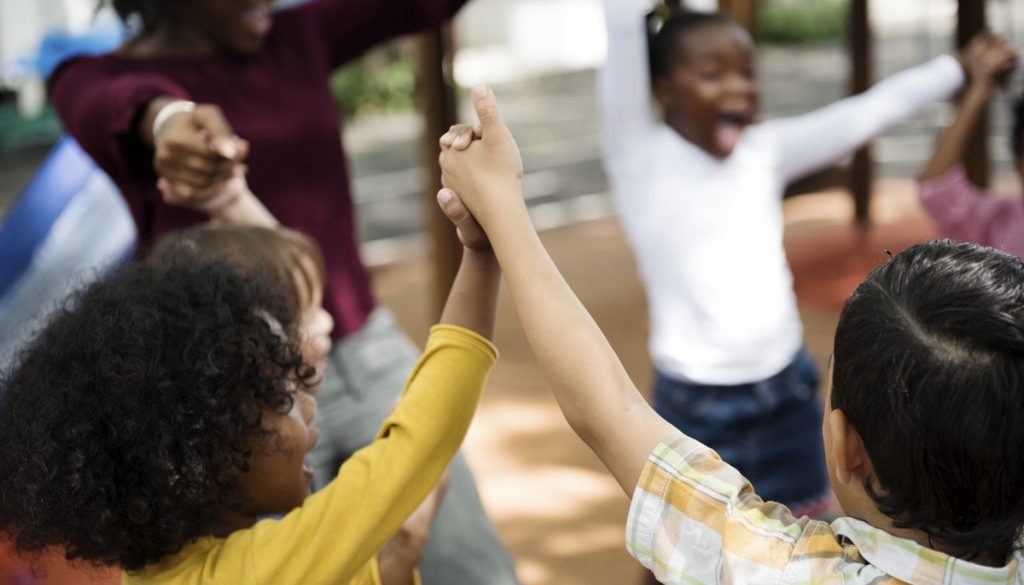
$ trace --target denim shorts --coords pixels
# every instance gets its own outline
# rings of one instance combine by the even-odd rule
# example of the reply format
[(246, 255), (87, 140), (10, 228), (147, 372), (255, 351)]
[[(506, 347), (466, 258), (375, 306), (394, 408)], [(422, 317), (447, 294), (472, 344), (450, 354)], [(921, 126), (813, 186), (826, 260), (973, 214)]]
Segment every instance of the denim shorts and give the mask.
[(830, 506), (831, 496), (825, 465), (821, 431), (823, 408), (816, 392), (820, 377), (812, 359), (804, 348), (781, 373), (760, 382), (730, 386), (701, 385), (674, 379), (655, 371), (654, 408), (658, 413), (684, 433), (712, 448), (728, 463), (735, 467), (749, 480), (761, 498), (786, 504), (798, 515), (816, 515)]

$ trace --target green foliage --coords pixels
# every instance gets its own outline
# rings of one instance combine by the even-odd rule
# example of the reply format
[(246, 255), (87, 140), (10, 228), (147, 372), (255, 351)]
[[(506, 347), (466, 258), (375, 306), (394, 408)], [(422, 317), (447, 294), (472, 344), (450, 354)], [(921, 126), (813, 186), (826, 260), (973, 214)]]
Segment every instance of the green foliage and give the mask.
[(802, 44), (815, 42), (840, 40), (845, 37), (849, 5), (849, 0), (783, 0), (778, 2), (762, 4), (758, 16), (758, 41), (766, 43), (789, 44)]
[(13, 103), (0, 103), (0, 153), (13, 151), (21, 149), (53, 144), (61, 134), (61, 126), (52, 108), (47, 107), (38, 116), (31, 118), (22, 117)]
[(407, 111), (414, 107), (416, 94), (417, 69), (415, 60), (408, 55), (399, 55), (382, 59), (368, 58), (349, 64), (335, 72), (332, 76), (330, 82), (335, 101), (346, 118), (351, 118), (360, 114), (375, 112)]

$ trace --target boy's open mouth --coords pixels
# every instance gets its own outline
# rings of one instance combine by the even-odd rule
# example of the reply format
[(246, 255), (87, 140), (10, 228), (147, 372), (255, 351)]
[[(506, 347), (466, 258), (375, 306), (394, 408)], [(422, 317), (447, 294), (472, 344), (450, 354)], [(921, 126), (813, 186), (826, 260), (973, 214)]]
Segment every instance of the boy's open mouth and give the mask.
[(720, 153), (729, 154), (734, 150), (739, 142), (746, 127), (750, 125), (753, 116), (748, 112), (737, 112), (724, 112), (719, 115), (715, 125), (714, 133), (716, 145)]

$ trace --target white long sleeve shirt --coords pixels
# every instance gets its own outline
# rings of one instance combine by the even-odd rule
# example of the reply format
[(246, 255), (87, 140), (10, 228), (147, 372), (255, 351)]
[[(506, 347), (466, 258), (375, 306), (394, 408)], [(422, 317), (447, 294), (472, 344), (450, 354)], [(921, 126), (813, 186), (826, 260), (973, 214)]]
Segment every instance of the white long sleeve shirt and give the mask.
[(782, 195), (789, 182), (836, 162), (894, 124), (911, 117), (928, 104), (948, 97), (964, 84), (963, 70), (949, 55), (892, 76), (866, 92), (808, 114), (749, 126), (729, 158), (716, 159), (651, 117), (651, 101), (643, 11), (633, 0), (604, 0), (608, 38), (608, 57), (599, 75), (599, 97), (604, 129), (604, 161), (613, 189), (620, 220), (635, 253), (648, 298), (651, 325), (649, 347), (656, 369), (673, 377), (702, 384), (729, 385), (761, 381), (779, 372), (794, 358), (802, 344), (802, 329), (783, 245)]

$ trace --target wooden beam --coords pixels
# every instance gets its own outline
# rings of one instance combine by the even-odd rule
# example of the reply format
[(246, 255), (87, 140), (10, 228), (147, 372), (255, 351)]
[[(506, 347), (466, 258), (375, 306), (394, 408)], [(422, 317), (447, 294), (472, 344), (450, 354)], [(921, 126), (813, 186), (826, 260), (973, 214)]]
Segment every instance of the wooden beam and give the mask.
[(451, 78), (452, 65), (450, 28), (446, 27), (423, 33), (418, 40), (420, 74), (419, 87), (425, 120), (423, 143), (423, 153), (425, 170), (424, 206), (432, 249), (433, 279), (434, 283), (433, 298), (434, 318), (440, 315), (461, 259), (462, 247), (458, 240), (454, 230), (437, 205), (436, 194), (441, 185), (440, 169), (437, 162), (439, 150), (438, 139), (456, 121), (457, 105), (454, 84)]
[[(851, 94), (862, 93), (870, 87), (872, 82), (872, 37), (869, 18), (868, 0), (852, 0), (849, 27), (849, 50), (852, 63), (850, 85)], [(850, 189), (854, 199), (855, 219), (861, 225), (867, 224), (870, 216), (870, 206), (872, 185), (874, 176), (874, 165), (869, 144), (856, 152), (850, 167)]]
[[(985, 187), (989, 185), (990, 171), (988, 152), (989, 119), (987, 106), (980, 118), (976, 127), (969, 140), (963, 162), (968, 175), (975, 184)], [(957, 34), (956, 39), (958, 48), (964, 48), (972, 37), (986, 27), (985, 0), (958, 0)]]
[(752, 36), (756, 38), (756, 0), (719, 0), (719, 12), (728, 16), (747, 30)]

